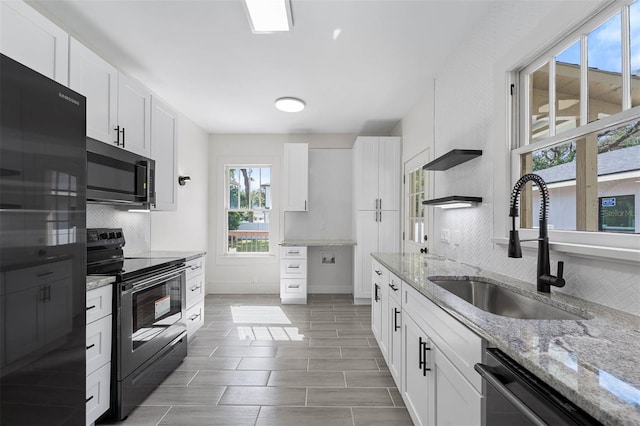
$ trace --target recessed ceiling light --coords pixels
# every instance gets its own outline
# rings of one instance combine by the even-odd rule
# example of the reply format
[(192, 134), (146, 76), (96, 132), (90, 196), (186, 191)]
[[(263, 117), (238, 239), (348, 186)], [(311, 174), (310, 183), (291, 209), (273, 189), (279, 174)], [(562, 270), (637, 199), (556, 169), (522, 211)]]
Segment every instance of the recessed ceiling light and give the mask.
[(290, 31), (293, 24), (290, 4), (290, 0), (243, 0), (248, 14), (250, 23), (253, 33), (270, 33), (275, 32)]
[(276, 100), (275, 103), (276, 108), (282, 111), (287, 112), (298, 112), (302, 111), (305, 107), (305, 103), (301, 100), (297, 98), (289, 97), (283, 97)]

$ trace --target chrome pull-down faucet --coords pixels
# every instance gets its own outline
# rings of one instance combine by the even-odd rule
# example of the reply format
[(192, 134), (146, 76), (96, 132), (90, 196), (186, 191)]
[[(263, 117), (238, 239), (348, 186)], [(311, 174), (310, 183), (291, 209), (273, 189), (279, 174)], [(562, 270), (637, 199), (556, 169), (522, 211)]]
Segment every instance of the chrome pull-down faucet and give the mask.
[(518, 198), (521, 190), (527, 182), (532, 181), (538, 185), (541, 197), (541, 201), (539, 227), (539, 236), (537, 239), (524, 240), (521, 241), (538, 241), (537, 270), (537, 291), (543, 293), (550, 293), (550, 286), (563, 287), (566, 283), (563, 277), (563, 270), (564, 262), (558, 261), (558, 271), (556, 276), (550, 275), (549, 242), (547, 224), (547, 216), (549, 201), (549, 196), (548, 189), (545, 182), (539, 175), (533, 174), (525, 174), (515, 184), (511, 194), (511, 199), (509, 216), (512, 218), (512, 229), (509, 234), (508, 256), (512, 258), (521, 258), (522, 254), (519, 236), (516, 227), (516, 217), (518, 217)]

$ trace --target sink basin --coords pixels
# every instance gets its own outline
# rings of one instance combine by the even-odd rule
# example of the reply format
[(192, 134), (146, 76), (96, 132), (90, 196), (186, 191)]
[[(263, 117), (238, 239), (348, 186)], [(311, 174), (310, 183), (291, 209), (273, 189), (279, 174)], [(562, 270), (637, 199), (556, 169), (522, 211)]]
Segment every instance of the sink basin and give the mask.
[(524, 296), (504, 287), (478, 279), (430, 279), (433, 283), (482, 310), (493, 314), (520, 319), (555, 320), (582, 320), (586, 318), (532, 298)]

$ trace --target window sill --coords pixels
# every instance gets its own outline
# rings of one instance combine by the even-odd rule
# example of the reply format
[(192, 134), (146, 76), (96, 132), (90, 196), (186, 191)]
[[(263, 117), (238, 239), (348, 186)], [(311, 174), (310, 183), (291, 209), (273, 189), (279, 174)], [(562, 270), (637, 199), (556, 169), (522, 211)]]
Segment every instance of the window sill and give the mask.
[[(571, 256), (593, 258), (618, 262), (635, 264), (640, 263), (640, 249), (618, 248), (593, 245), (549, 241), (550, 251), (566, 254)], [(537, 241), (521, 242), (522, 249), (529, 249), (533, 250), (537, 249)], [(508, 246), (508, 238), (500, 237), (494, 237), (490, 240), (495, 244)]]

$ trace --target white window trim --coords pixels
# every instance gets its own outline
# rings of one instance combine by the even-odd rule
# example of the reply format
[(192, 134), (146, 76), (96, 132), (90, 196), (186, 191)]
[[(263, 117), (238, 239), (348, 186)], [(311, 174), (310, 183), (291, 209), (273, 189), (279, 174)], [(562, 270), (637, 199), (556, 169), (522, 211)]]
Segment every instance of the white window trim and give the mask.
[[(510, 96), (511, 86), (525, 87), (513, 72), (507, 72), (506, 77), (498, 77), (497, 81), (506, 89), (504, 108), (506, 120), (505, 126), (507, 139), (507, 155), (510, 172), (506, 181), (511, 185), (507, 188), (509, 193), (520, 176), (520, 158), (521, 154), (540, 149), (566, 141), (575, 139), (606, 127), (612, 127), (640, 117), (640, 107), (631, 108), (619, 113), (545, 139), (528, 144), (528, 118), (522, 104)], [(619, 234), (596, 232), (549, 230), (550, 246), (551, 251), (578, 257), (584, 257), (617, 262), (636, 264), (640, 263), (640, 235)], [(579, 29), (568, 34), (559, 42), (525, 67), (510, 66), (504, 69), (519, 69), (523, 72), (535, 70), (581, 38), (580, 34), (589, 32), (618, 12), (622, 6), (633, 2), (630, 0), (614, 2), (599, 12)], [(503, 205), (504, 209), (493, 212), (496, 235), (492, 239), (493, 243), (506, 246), (508, 242), (507, 234), (511, 226), (509, 221), (502, 217), (502, 212), (507, 215), (509, 203), (509, 196), (496, 197), (496, 207)], [(539, 230), (535, 229), (520, 229), (521, 239), (537, 238)], [(537, 247), (537, 242), (523, 242), (523, 249), (534, 251)], [(494, 181), (494, 188), (501, 189), (504, 181), (497, 177)], [(623, 24), (628, 23), (628, 13), (622, 13)], [(623, 108), (630, 106), (630, 101), (623, 99)], [(524, 141), (526, 145), (518, 147), (517, 139)], [(586, 100), (582, 100), (581, 108), (586, 108)], [(623, 66), (627, 66), (626, 60), (623, 54)], [(528, 93), (522, 93), (523, 97), (528, 98)], [(516, 129), (515, 117), (519, 118)], [(582, 83), (586, 84), (586, 79), (582, 78)]]
[[(217, 179), (214, 190), (216, 197), (216, 210), (215, 217), (218, 240), (216, 244), (216, 265), (274, 264), (278, 262), (278, 244), (280, 237), (280, 178), (280, 158), (275, 156), (262, 156), (258, 157), (252, 156), (245, 157), (239, 156), (217, 158)], [(228, 253), (226, 240), (227, 226), (226, 207), (228, 203), (228, 192), (225, 186), (227, 166), (246, 165), (271, 167), (271, 186), (272, 205), (270, 210), (269, 253)]]

